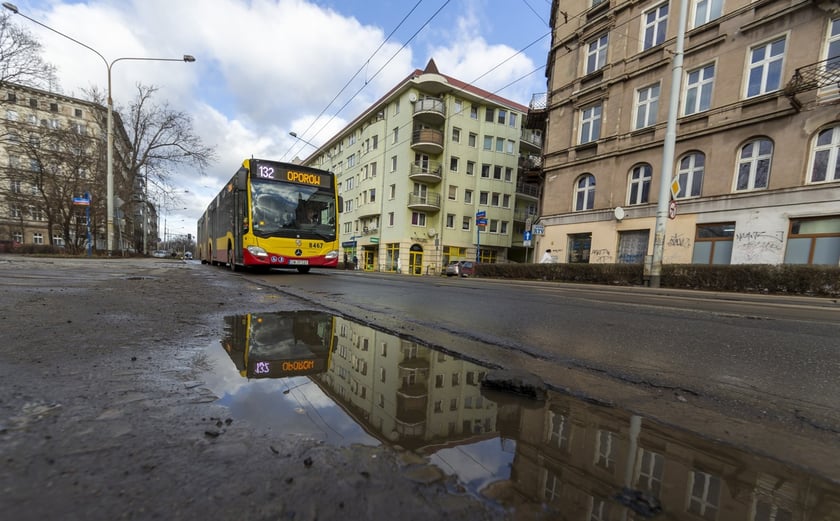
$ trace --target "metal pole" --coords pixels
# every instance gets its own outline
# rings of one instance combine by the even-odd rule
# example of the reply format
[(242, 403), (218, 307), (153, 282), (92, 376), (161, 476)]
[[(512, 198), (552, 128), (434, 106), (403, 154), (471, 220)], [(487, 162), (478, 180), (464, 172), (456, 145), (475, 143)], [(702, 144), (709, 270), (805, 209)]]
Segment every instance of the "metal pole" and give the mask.
[(665, 138), (663, 148), (662, 170), (660, 180), (658, 201), (656, 213), (655, 236), (650, 274), (650, 287), (660, 287), (661, 272), (665, 240), (665, 228), (670, 200), (670, 186), (673, 175), (675, 142), (676, 138), (676, 122), (681, 92), (684, 46), (684, 38), (688, 7), (688, 0), (680, 0), (680, 5), (675, 52), (672, 64), (672, 79), (669, 102), (669, 107)]

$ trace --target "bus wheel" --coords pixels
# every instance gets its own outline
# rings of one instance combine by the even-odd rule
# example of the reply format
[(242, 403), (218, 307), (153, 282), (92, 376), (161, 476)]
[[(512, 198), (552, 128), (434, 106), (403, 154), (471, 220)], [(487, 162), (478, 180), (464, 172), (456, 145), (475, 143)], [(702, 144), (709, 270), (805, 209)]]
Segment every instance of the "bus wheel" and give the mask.
[(309, 273), (310, 271), (310, 267), (306, 266), (308, 267), (298, 267), (297, 270), (299, 273), (304, 274)]
[(233, 253), (233, 249), (229, 249), (228, 252), (228, 263), (231, 270), (231, 271), (235, 272), (238, 270)]

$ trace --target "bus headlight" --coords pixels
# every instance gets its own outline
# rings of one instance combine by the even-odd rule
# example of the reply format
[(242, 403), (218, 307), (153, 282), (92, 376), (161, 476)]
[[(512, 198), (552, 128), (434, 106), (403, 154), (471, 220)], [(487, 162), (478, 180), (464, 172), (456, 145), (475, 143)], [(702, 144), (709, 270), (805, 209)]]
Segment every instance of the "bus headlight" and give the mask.
[(267, 257), (268, 253), (262, 248), (258, 246), (254, 246), (252, 245), (247, 247), (248, 252), (252, 255), (256, 257)]
[(331, 250), (325, 255), (325, 259), (336, 259), (340, 256), (338, 250)]

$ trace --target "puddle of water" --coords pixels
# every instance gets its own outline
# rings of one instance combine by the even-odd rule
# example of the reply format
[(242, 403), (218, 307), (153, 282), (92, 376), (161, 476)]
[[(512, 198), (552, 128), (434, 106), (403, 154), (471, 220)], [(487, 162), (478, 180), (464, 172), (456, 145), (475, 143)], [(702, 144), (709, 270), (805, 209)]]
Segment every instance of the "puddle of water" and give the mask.
[(534, 401), (480, 388), (488, 369), (353, 321), (320, 312), (300, 311), (230, 316), (225, 319), (225, 338), (207, 351), (214, 370), (206, 381), (234, 417), (284, 434), (310, 437), (335, 445), (397, 445), (412, 450), (457, 479), (473, 495), (516, 511), (518, 518), (549, 519), (639, 519), (661, 516), (665, 519), (762, 521), (837, 520), (840, 509), (840, 485), (780, 462), (663, 425), (619, 409), (599, 406), (550, 391), (545, 401)]

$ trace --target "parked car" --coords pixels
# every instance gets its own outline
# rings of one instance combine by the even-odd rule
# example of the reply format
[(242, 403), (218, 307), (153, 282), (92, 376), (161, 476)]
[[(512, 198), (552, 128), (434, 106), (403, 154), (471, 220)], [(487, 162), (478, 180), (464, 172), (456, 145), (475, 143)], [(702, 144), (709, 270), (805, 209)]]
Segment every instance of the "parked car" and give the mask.
[(475, 264), (473, 261), (461, 260), (459, 261), (452, 261), (445, 267), (445, 274), (447, 277), (452, 276), (456, 276), (467, 277), (475, 275)]
[(184, 253), (184, 260), (191, 260), (193, 257), (193, 253), (188, 251)]
[(157, 251), (153, 251), (152, 256), (158, 258), (165, 258), (168, 256), (168, 252), (164, 250), (155, 250)]

